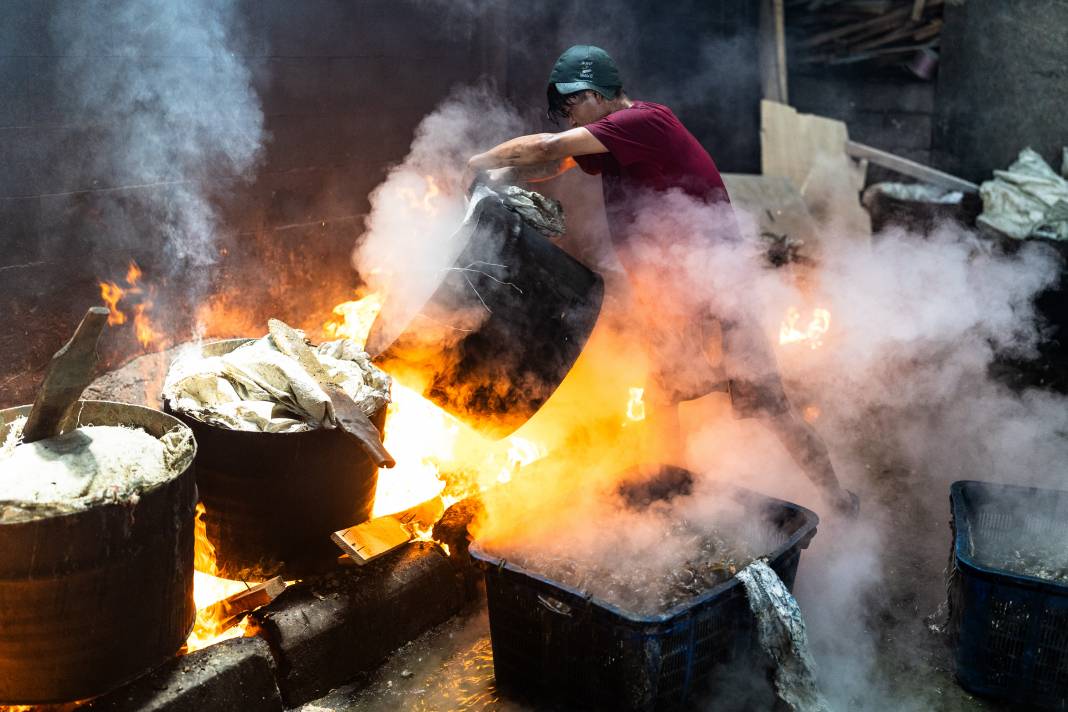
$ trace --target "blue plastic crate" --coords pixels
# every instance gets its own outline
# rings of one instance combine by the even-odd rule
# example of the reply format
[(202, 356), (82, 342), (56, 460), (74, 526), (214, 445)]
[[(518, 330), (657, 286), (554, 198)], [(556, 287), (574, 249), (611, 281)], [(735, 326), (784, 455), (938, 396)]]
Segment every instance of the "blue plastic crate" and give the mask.
[[(568, 709), (653, 710), (685, 709), (708, 684), (715, 668), (750, 650), (753, 621), (742, 583), (735, 577), (664, 613), (651, 616), (637, 616), (579, 590), (558, 583), (482, 551), (476, 543), (469, 552), (485, 573), (496, 686), (506, 695), (565, 704)], [(769, 564), (789, 588), (793, 585), (802, 548), (806, 548), (817, 530), (818, 518), (814, 512), (794, 504), (738, 488), (723, 490), (753, 515), (747, 519), (754, 540), (773, 531), (777, 546), (768, 555)]]
[(1030, 542), (1068, 541), (1068, 492), (970, 481), (957, 481), (951, 487), (952, 527), (954, 536), (948, 585), (950, 615), (949, 630), (956, 652), (956, 676), (963, 687), (974, 693), (1009, 699), (1032, 708), (1068, 709), (1068, 586), (984, 564), (984, 552), (997, 551), (999, 547), (1024, 548)]

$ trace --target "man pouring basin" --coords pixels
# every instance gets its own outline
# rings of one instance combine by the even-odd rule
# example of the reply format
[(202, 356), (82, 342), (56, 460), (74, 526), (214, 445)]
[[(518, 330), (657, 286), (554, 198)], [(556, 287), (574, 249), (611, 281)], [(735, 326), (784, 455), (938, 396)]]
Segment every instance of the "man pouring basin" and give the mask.
[[(710, 393), (725, 377), (735, 417), (756, 417), (772, 430), (830, 505), (843, 514), (856, 514), (858, 497), (839, 485), (824, 442), (787, 399), (768, 340), (744, 304), (746, 295), (735, 295), (730, 308), (723, 308), (710, 288), (681, 288), (660, 257), (680, 253), (669, 243), (700, 239), (705, 248), (740, 240), (724, 183), (711, 157), (667, 106), (628, 98), (612, 57), (598, 47), (579, 44), (562, 53), (551, 72), (547, 90), (549, 118), (568, 120), (570, 130), (516, 137), (468, 160), (468, 175), (509, 167), (511, 180), (531, 180), (556, 175), (576, 163), (587, 173), (601, 175), (611, 239), (641, 308), (643, 341), (653, 370), (648, 390), (649, 421), (667, 448), (667, 458), (681, 459), (682, 449), (678, 404)], [(722, 352), (722, 369), (713, 368), (706, 355), (711, 341), (718, 341)], [(666, 225), (656, 219), (657, 213), (672, 215)], [(689, 219), (701, 225), (679, 225)]]

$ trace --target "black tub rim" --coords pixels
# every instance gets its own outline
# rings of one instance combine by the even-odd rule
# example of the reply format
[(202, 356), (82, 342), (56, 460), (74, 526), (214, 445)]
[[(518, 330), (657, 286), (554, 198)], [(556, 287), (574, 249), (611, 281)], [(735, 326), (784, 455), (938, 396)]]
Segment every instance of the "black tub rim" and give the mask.
[[(661, 613), (645, 616), (633, 613), (588, 593), (529, 570), (485, 551), (477, 541), (470, 544), (469, 553), (479, 567), (495, 569), (555, 587), (589, 604), (606, 610), (633, 626), (646, 628), (651, 624), (675, 624), (681, 615), (741, 585), (736, 575), (698, 595), (684, 601)], [(793, 549), (806, 549), (816, 533), (820, 518), (815, 512), (803, 506), (741, 487), (727, 485), (722, 487), (722, 491), (738, 500), (746, 500), (762, 506), (775, 506), (799, 514), (803, 519), (801, 525), (785, 542), (768, 554), (757, 558), (766, 559), (773, 568), (792, 554)]]
[[(193, 469), (197, 453), (197, 443), (192, 429), (178, 418), (164, 410), (117, 401), (88, 399), (80, 399), (75, 406), (78, 410), (75, 428), (94, 424), (82, 421), (85, 407), (96, 408), (114, 408), (143, 415), (150, 419), (158, 419), (171, 426), (158, 433), (147, 430), (143, 422), (131, 423), (121, 422), (114, 425), (134, 425), (158, 439), (177, 427), (188, 432), (191, 449), (186, 466), (172, 472), (171, 476), (140, 491), (139, 496), (153, 492), (175, 481)], [(85, 508), (64, 512), (55, 512), (9, 522), (0, 521), (0, 530), (5, 527), (29, 524), (46, 519), (54, 519), (58, 520), (83, 514), (88, 509), (113, 503), (106, 502), (86, 503)], [(13, 422), (8, 416), (18, 417), (29, 414), (33, 404), (26, 404), (0, 410), (0, 437), (4, 436)]]

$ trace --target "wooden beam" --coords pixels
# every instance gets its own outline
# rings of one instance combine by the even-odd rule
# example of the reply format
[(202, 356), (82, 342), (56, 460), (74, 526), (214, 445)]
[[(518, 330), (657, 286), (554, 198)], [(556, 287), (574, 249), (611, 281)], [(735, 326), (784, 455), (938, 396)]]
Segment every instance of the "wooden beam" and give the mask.
[(943, 24), (943, 19), (936, 19), (916, 30), (912, 37), (917, 41), (923, 41), (940, 34)]
[(898, 28), (886, 34), (871, 40), (852, 45), (848, 48), (850, 53), (858, 53), (877, 48), (882, 46), (910, 36), (915, 32), (916, 28), (909, 26), (908, 27)]
[[(803, 46), (807, 48), (815, 47), (832, 40), (843, 39), (858, 32), (875, 30), (894, 27), (903, 21), (909, 21), (911, 9), (907, 7), (902, 7), (891, 12), (872, 18), (841, 26), (813, 36), (804, 41)], [(927, 7), (934, 7), (942, 4), (945, 0), (928, 0)]]
[(784, 12), (784, 0), (761, 0), (760, 11), (760, 35), (759, 48), (763, 94), (764, 99), (788, 104)]
[(911, 20), (918, 23), (921, 19), (926, 5), (926, 0), (914, 0), (911, 16)]
[(815, 47), (832, 40), (841, 39), (858, 32), (886, 27), (891, 27), (908, 16), (909, 8), (899, 8), (893, 12), (841, 26), (810, 37), (804, 41), (803, 46), (807, 48)]
[(958, 190), (966, 192), (976, 192), (980, 189), (977, 184), (951, 175), (924, 165), (869, 146), (852, 141), (846, 141), (846, 153), (856, 159), (861, 159), (927, 183), (952, 190)]

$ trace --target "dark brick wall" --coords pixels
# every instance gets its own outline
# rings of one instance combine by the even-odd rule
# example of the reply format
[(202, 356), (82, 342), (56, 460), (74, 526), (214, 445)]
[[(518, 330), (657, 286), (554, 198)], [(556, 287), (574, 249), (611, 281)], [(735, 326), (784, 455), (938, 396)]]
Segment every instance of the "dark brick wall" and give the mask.
[[(564, 49), (575, 44), (594, 44), (604, 48), (615, 58), (630, 97), (667, 104), (710, 153), (723, 172), (759, 172), (759, 102), (761, 94), (757, 49), (758, 3), (748, 0), (681, 0), (669, 3), (643, 0), (607, 4), (596, 0), (549, 0), (531, 7), (517, 2), (509, 2), (508, 21), (512, 36), (508, 49), (508, 90), (514, 104), (535, 119), (544, 114), (546, 81), (555, 60)], [(544, 120), (545, 130), (553, 130), (553, 125)]]
[[(790, 76), (790, 102), (802, 112), (818, 114), (843, 121), (847, 124), (851, 139), (929, 165), (932, 160), (932, 133), (935, 96), (935, 84), (907, 78), (903, 69), (900, 79), (883, 75), (806, 74), (796, 73)], [(909, 182), (908, 178), (870, 165), (868, 173), (868, 183), (888, 180)]]
[(1024, 147), (1031, 146), (1059, 169), (1061, 147), (1068, 142), (1068, 2), (1063, 0), (970, 0), (946, 5), (943, 38), (942, 64), (938, 82), (937, 122), (935, 132), (940, 167), (977, 182), (989, 179), (993, 170), (1007, 167)]

